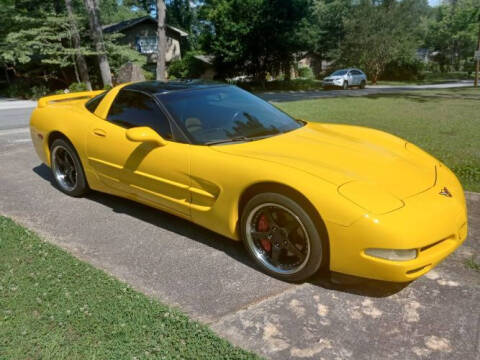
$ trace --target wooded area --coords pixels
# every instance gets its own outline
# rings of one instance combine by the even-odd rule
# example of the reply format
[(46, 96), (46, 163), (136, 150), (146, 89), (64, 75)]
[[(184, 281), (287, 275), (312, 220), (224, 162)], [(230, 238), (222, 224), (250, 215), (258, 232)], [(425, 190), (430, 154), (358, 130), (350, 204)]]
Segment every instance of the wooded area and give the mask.
[[(474, 54), (480, 34), (480, 0), (444, 0), (440, 6), (432, 7), (425, 0), (149, 0), (3, 0), (0, 10), (0, 69), (3, 73), (5, 93), (15, 96), (24, 93), (34, 97), (60, 89), (100, 88), (112, 86), (112, 77), (125, 62), (133, 62), (144, 67), (146, 79), (165, 77), (165, 23), (184, 30), (190, 34), (181, 42), (182, 60), (173, 61), (167, 71), (170, 77), (199, 77), (199, 66), (193, 55), (206, 54), (211, 55), (217, 78), (222, 79), (243, 75), (263, 83), (268, 79), (289, 79), (292, 74), (298, 73), (317, 78), (330, 68), (353, 66), (362, 68), (374, 82), (378, 79), (401, 80), (420, 79), (423, 72), (459, 72), (472, 73), (475, 68)], [(124, 20), (146, 16), (159, 17), (157, 74), (147, 71), (145, 58), (136, 49), (117, 43), (122, 34), (102, 34), (102, 26)], [(310, 72), (298, 68), (298, 61), (305, 57), (310, 58)]]

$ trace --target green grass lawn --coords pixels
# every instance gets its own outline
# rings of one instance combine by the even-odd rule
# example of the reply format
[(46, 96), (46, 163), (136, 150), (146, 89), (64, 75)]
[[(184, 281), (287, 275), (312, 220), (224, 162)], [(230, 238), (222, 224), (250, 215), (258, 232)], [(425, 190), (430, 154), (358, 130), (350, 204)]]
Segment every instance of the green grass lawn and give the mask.
[(338, 123), (366, 126), (386, 131), (406, 139), (429, 152), (442, 161), (454, 171), (460, 179), (466, 190), (480, 192), (480, 89), (466, 88), (460, 89), (429, 90), (395, 94), (376, 95), (359, 97), (346, 97), (278, 103), (276, 105), (293, 116), (311, 121)]
[(231, 345), (218, 337), (206, 327), (193, 321), (178, 311), (163, 305), (133, 290), (126, 285), (87, 264), (82, 262), (55, 246), (44, 242), (34, 234), (4, 217), (0, 217), (0, 359), (145, 359), (253, 359), (257, 357)]

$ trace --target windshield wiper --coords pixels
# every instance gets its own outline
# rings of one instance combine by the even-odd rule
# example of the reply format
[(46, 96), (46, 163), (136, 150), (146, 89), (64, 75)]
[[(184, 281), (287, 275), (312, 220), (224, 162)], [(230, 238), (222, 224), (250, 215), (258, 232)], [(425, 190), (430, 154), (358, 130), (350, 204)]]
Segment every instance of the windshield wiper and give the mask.
[(212, 145), (226, 143), (244, 141), (251, 141), (252, 138), (250, 138), (243, 136), (239, 136), (235, 137), (226, 139), (216, 140), (206, 142), (205, 145)]
[(209, 141), (203, 144), (206, 145), (213, 145), (226, 143), (237, 142), (241, 142), (241, 141), (245, 142), (249, 142), (255, 140), (257, 140), (273, 136), (274, 135), (269, 134), (269, 135), (256, 136), (254, 137), (238, 136), (231, 138), (226, 139)]

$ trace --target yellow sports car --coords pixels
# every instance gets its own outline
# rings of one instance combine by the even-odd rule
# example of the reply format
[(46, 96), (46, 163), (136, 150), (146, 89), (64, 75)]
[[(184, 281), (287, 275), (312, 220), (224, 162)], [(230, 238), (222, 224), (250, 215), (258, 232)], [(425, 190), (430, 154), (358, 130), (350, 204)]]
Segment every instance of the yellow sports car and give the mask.
[(31, 137), (39, 158), (52, 169), (55, 183), (61, 191), (73, 196), (81, 196), (91, 189), (128, 198), (185, 218), (232, 239), (243, 241), (248, 252), (263, 271), (278, 278), (289, 281), (302, 281), (322, 268), (368, 278), (401, 282), (410, 281), (429, 271), (462, 244), (467, 234), (466, 204), (462, 187), (453, 173), (443, 164), (411, 143), (384, 132), (357, 126), (312, 123), (294, 119), (268, 103), (234, 86), (196, 82), (176, 82), (164, 83), (151, 81), (119, 85), (108, 91), (82, 92), (41, 98), (31, 118)]

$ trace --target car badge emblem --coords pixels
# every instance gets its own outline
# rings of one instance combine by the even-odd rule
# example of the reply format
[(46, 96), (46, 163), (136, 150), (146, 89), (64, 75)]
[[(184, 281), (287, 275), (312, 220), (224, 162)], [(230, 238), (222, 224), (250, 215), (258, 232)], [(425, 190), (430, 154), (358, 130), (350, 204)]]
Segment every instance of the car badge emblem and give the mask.
[(448, 189), (449, 188), (445, 187), (439, 192), (440, 195), (448, 197), (452, 197), (452, 195)]

